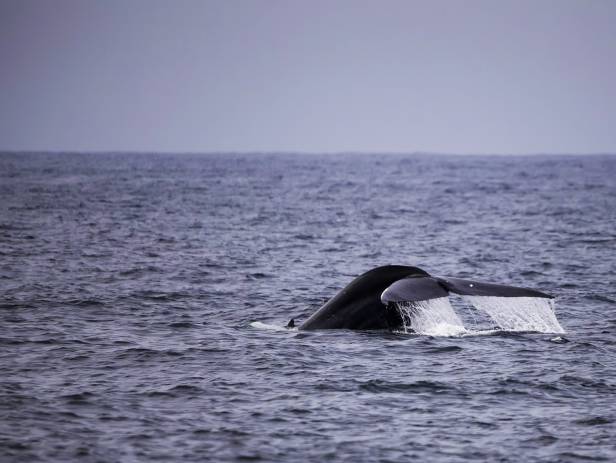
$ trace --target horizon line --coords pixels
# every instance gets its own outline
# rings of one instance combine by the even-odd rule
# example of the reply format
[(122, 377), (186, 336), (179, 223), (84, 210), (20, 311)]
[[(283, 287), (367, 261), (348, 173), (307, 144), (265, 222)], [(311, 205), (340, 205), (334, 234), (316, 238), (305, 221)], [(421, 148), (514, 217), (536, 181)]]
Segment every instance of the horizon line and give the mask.
[(347, 156), (352, 155), (365, 156), (374, 155), (397, 156), (496, 156), (500, 157), (509, 156), (615, 156), (616, 152), (589, 152), (585, 153), (575, 152), (533, 152), (529, 153), (465, 152), (412, 151), (356, 151), (352, 150), (332, 151), (270, 150), (226, 150), (222, 151), (208, 150), (204, 151), (182, 150), (175, 151), (137, 150), (60, 150), (8, 149), (0, 149), (0, 155), (13, 154), (49, 154), (53, 155), (66, 154), (101, 155), (117, 154), (134, 155), (199, 155), (203, 156), (220, 155), (247, 155), (252, 156), (275, 155), (324, 156)]

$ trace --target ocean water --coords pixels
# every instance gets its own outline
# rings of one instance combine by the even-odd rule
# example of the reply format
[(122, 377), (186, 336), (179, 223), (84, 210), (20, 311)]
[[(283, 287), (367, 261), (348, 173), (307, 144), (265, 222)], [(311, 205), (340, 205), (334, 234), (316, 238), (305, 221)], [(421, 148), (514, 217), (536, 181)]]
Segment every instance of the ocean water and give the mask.
[[(616, 461), (616, 156), (508, 157), (400, 155), (304, 155), (6, 154), (0, 156), (0, 461), (260, 461), (277, 462), (532, 461)], [(530, 287), (555, 295), (555, 313), (565, 333), (521, 332), (498, 329), (456, 300), (462, 322), (472, 324), (471, 334), (447, 336), (376, 332), (326, 331), (305, 332), (281, 328), (293, 317), (300, 323), (358, 274), (382, 264), (416, 265), (431, 273)]]

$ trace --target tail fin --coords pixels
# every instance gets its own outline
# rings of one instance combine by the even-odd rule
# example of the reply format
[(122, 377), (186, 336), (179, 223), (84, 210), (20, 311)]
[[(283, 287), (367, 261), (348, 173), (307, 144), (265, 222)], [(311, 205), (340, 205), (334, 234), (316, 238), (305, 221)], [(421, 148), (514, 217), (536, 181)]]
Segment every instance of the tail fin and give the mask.
[(553, 296), (532, 289), (502, 285), (448, 277), (408, 277), (396, 281), (385, 289), (381, 295), (381, 302), (386, 305), (392, 302), (413, 302), (445, 297), (451, 292), (462, 295), (485, 296), (514, 297), (522, 297), (553, 298)]
[(435, 298), (446, 297), (449, 293), (436, 280), (430, 277), (408, 277), (396, 281), (384, 290), (381, 296), (381, 302), (386, 305), (391, 302), (406, 302), (426, 300)]
[(489, 296), (510, 297), (529, 297), (548, 298), (552, 299), (555, 297), (533, 289), (495, 284), (463, 279), (447, 277), (433, 277), (450, 292), (462, 295)]

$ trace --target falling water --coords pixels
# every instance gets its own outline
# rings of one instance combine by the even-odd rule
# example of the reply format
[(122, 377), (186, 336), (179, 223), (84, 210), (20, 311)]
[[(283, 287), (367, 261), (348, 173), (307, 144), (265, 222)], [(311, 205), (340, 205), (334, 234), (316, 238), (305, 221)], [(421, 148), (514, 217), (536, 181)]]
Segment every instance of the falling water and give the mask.
[[(463, 297), (476, 309), (484, 313), (497, 324), (498, 329), (506, 331), (528, 331), (548, 333), (561, 333), (565, 332), (556, 318), (553, 300), (544, 298), (518, 297), (468, 296)], [(464, 334), (477, 334), (476, 328), (469, 331), (465, 327), (462, 321), (452, 306), (448, 297), (421, 301), (397, 302), (396, 306), (401, 316), (403, 323), (403, 332), (439, 336), (454, 336)]]
[(461, 334), (466, 331), (463, 324), (451, 305), (448, 297), (443, 297), (423, 301), (403, 302), (397, 302), (396, 305), (403, 321), (403, 330), (405, 333), (412, 332), (428, 335), (439, 336), (453, 336)]
[(483, 296), (463, 296), (467, 301), (479, 310), (486, 313), (502, 330), (511, 331), (530, 331), (550, 333), (564, 333), (564, 330), (556, 318), (553, 299), (529, 297), (505, 297)]

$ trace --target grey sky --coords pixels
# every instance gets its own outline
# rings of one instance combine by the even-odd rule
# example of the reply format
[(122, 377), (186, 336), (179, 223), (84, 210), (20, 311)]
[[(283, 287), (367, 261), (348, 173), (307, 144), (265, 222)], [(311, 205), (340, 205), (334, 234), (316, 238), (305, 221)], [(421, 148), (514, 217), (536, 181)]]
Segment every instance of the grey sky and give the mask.
[(616, 152), (616, 1), (313, 1), (174, 1), (0, 0), (0, 149), (73, 150), (388, 152), (430, 151), (463, 153)]

